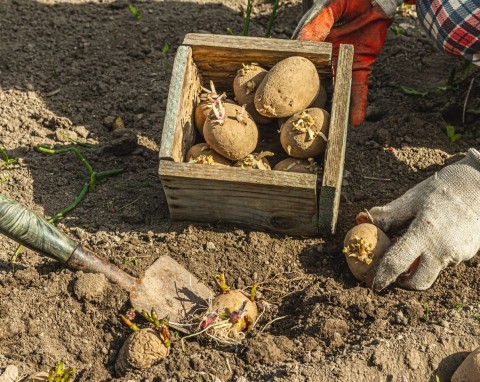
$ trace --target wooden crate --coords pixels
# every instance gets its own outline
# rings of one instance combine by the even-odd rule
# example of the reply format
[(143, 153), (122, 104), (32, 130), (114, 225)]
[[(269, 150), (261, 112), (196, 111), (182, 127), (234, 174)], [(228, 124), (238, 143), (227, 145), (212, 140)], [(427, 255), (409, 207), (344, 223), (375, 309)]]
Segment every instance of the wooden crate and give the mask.
[(200, 87), (211, 79), (220, 90), (231, 89), (236, 72), (245, 63), (255, 62), (267, 69), (288, 56), (301, 55), (311, 60), (322, 77), (332, 77), (332, 44), (275, 39), (201, 34), (188, 34), (177, 51), (174, 64), (161, 143), (159, 172), (172, 219), (211, 222), (225, 221), (257, 229), (268, 230), (296, 236), (305, 236), (334, 233), (338, 214), (348, 121), (353, 53), (353, 46), (344, 44), (340, 47), (337, 67), (333, 77), (333, 89), (330, 127), (321, 185), (317, 186), (317, 175), (190, 164), (184, 162), (186, 151), (195, 143), (196, 135), (193, 119), (194, 106), (199, 102)]

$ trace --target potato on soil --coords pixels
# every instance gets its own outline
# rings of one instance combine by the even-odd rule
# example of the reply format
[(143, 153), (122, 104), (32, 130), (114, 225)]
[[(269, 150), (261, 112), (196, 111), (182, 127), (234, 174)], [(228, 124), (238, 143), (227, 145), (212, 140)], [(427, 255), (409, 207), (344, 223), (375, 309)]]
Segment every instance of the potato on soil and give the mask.
[(255, 94), (255, 106), (257, 110), (261, 115), (269, 117), (283, 117), (290, 116), (305, 109), (314, 101), (318, 94), (320, 86), (320, 80), (315, 65), (309, 60), (303, 57), (297, 56), (292, 56), (281, 61), (271, 68), (259, 86)]
[(290, 157), (279, 162), (272, 170), (282, 171), (304, 173), (315, 174), (320, 172), (320, 168), (317, 162), (312, 158), (308, 158), (308, 160), (301, 159)]
[(280, 133), (280, 140), (282, 146), (289, 156), (300, 158), (306, 158), (318, 156), (326, 150), (330, 119), (330, 114), (323, 109), (315, 108), (309, 108), (292, 116), (282, 125)]
[(275, 155), (271, 152), (266, 151), (259, 153), (254, 153), (250, 154), (246, 157), (239, 161), (234, 164), (234, 167), (239, 167), (247, 169), (254, 169), (271, 170), (271, 167), (266, 157)]
[(220, 102), (219, 108), (214, 108), (207, 118), (204, 127), (204, 136), (206, 143), (218, 153), (231, 160), (239, 160), (244, 158), (254, 150), (257, 145), (258, 139), (258, 128), (248, 112), (243, 108), (238, 105)]
[[(219, 316), (225, 315), (232, 316), (235, 312), (239, 312), (243, 307), (243, 316), (247, 315), (254, 323), (258, 315), (258, 311), (256, 303), (254, 302), (240, 290), (229, 290), (231, 291), (219, 295), (213, 300), (211, 310), (214, 312), (218, 312)], [(233, 332), (239, 332), (247, 329), (247, 321), (243, 319), (232, 326)]]
[(454, 373), (451, 379), (451, 382), (476, 382), (480, 381), (480, 348), (478, 348), (471, 353), (467, 357), (457, 369)]
[(212, 149), (205, 143), (199, 143), (199, 144), (192, 146), (187, 153), (186, 158), (187, 163), (201, 164), (216, 165), (224, 165), (228, 166), (232, 164), (230, 161), (219, 154)]
[(164, 344), (157, 332), (150, 328), (145, 328), (132, 333), (127, 339), (120, 350), (115, 363), (115, 371), (120, 376), (124, 375), (128, 369), (145, 369), (150, 367), (156, 362), (167, 357), (168, 353), (168, 349)]
[(368, 270), (379, 261), (391, 244), (391, 242), (384, 232), (374, 225), (369, 223), (362, 223), (352, 228), (345, 236), (343, 252), (345, 254), (348, 265), (353, 275), (360, 281), (365, 281)]
[(256, 123), (261, 124), (266, 124), (271, 123), (272, 119), (261, 115), (256, 109), (254, 99), (256, 90), (264, 78), (267, 74), (267, 70), (263, 69), (255, 63), (248, 65), (243, 64), (243, 68), (238, 71), (233, 83), (233, 86), (235, 97), (239, 105), (246, 105), (246, 109), (250, 114)]

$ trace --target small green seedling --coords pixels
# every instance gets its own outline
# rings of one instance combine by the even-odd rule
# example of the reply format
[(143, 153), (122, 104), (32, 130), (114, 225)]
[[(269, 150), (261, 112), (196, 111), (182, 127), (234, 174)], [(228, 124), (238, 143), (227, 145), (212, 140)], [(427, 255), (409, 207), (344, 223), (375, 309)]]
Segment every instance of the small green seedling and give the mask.
[(131, 12), (135, 18), (136, 20), (140, 20), (142, 18), (142, 14), (140, 10), (137, 9), (133, 6), (134, 5), (130, 3), (129, 6), (129, 8)]
[(228, 27), (227, 29), (226, 27), (226, 30), (227, 34), (232, 35), (234, 35), (234, 33), (232, 29)]
[(6, 175), (2, 175), (1, 173), (3, 170), (8, 171), (10, 166), (17, 163), (18, 159), (19, 158), (10, 158), (7, 153), (4, 149), (0, 147), (0, 152), (1, 158), (4, 160), (0, 160), (0, 183), (2, 183), (8, 180), (10, 176)]
[(458, 311), (462, 311), (465, 306), (466, 305), (462, 302), (459, 302), (455, 307), (456, 310)]
[(452, 125), (447, 125), (446, 128), (446, 133), (452, 144), (453, 143), (454, 143), (460, 139), (462, 135), (459, 133), (455, 133), (455, 127)]
[[(64, 368), (64, 364), (63, 360), (56, 364), (55, 368), (50, 370), (48, 374), (47, 381), (50, 382), (69, 382), (73, 381), (73, 377), (76, 372), (75, 368), (72, 369), (68, 368)], [(32, 380), (32, 382), (33, 382), (37, 381), (36, 380), (35, 376)]]
[(394, 31), (396, 35), (403, 35), (405, 33), (404, 29), (396, 25), (394, 27)]
[(162, 53), (167, 54), (168, 54), (169, 50), (169, 44), (166, 42), (165, 42), (163, 47), (162, 49)]
[(423, 301), (423, 304), (425, 316), (427, 321), (428, 321), (429, 317), (430, 310), (429, 305), (427, 301)]

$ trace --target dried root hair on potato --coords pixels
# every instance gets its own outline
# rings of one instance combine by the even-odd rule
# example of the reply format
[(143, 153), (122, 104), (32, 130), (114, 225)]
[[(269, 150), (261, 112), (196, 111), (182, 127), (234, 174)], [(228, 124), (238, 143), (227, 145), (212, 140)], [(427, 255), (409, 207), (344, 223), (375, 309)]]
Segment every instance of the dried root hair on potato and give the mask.
[(305, 109), (314, 101), (318, 94), (320, 86), (320, 79), (315, 65), (309, 60), (300, 56), (291, 56), (279, 62), (271, 68), (257, 89), (255, 95), (255, 106), (257, 111), (263, 116), (280, 118), (290, 116), (300, 111)]
[(253, 151), (257, 145), (258, 141), (258, 129), (253, 119), (245, 109), (245, 107), (241, 107), (235, 104), (223, 103), (221, 100), (218, 105), (214, 105), (204, 125), (204, 137), (207, 144), (218, 153), (231, 160), (236, 161), (243, 159)]
[(188, 151), (186, 157), (186, 162), (196, 164), (219, 165), (223, 165), (230, 166), (231, 162), (226, 158), (222, 156), (209, 147), (206, 143), (200, 143), (191, 147)]
[(282, 126), (280, 130), (280, 141), (282, 146), (288, 155), (297, 158), (304, 158), (315, 157), (325, 152), (327, 145), (330, 120), (330, 114), (323, 109), (315, 108), (310, 108), (296, 114), (289, 118)]
[(250, 114), (256, 123), (261, 124), (269, 124), (273, 119), (261, 115), (255, 108), (255, 92), (259, 85), (267, 74), (267, 70), (261, 67), (256, 63), (252, 63), (248, 65), (242, 64), (242, 68), (238, 70), (233, 82), (233, 88), (236, 99), (239, 105), (246, 105), (246, 109)]
[(267, 151), (263, 151), (259, 153), (253, 153), (248, 155), (244, 158), (242, 160), (238, 161), (234, 164), (234, 167), (240, 167), (246, 169), (252, 169), (271, 170), (271, 167), (267, 159), (270, 156), (274, 156), (274, 153)]
[(346, 258), (350, 270), (357, 280), (361, 281), (365, 281), (366, 276), (371, 267), (375, 266), (392, 243), (385, 233), (375, 225), (368, 223), (362, 223), (352, 228), (345, 236), (343, 252)]
[(280, 171), (293, 172), (314, 174), (320, 173), (321, 169), (317, 162), (316, 162), (314, 158), (308, 158), (307, 160), (290, 157), (279, 162), (272, 170)]

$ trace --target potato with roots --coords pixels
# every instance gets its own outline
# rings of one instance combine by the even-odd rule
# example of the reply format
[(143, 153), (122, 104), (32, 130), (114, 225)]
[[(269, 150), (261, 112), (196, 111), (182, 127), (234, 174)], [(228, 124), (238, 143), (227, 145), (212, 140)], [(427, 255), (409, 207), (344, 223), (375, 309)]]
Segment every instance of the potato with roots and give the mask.
[(345, 236), (343, 252), (346, 257), (347, 263), (353, 275), (360, 281), (365, 281), (367, 274), (371, 268), (375, 266), (391, 245), (391, 241), (384, 232), (374, 225), (369, 223), (362, 223), (352, 228)]
[(204, 334), (222, 344), (239, 344), (245, 337), (245, 333), (252, 330), (257, 319), (258, 311), (255, 300), (255, 285), (252, 289), (249, 297), (243, 291), (230, 289), (226, 283), (225, 275), (216, 275), (216, 280), (222, 292), (222, 293), (214, 298), (209, 307), (207, 312), (202, 316), (199, 327), (199, 331), (194, 335)]
[(206, 143), (200, 143), (191, 147), (188, 151), (186, 157), (186, 162), (196, 164), (219, 165), (223, 165), (230, 166), (231, 162), (227, 159), (222, 156), (209, 147)]
[(290, 116), (307, 108), (316, 98), (319, 92), (320, 84), (320, 79), (315, 65), (309, 60), (300, 56), (291, 56), (279, 62), (271, 68), (257, 89), (255, 95), (255, 106), (257, 111), (263, 116), (280, 118)]
[(271, 170), (271, 167), (266, 157), (275, 155), (272, 152), (266, 151), (259, 153), (254, 153), (250, 154), (246, 157), (239, 161), (234, 164), (234, 167), (240, 167), (246, 169), (254, 169)]
[(318, 156), (326, 151), (330, 119), (330, 114), (323, 109), (315, 108), (310, 108), (294, 115), (283, 124), (280, 131), (280, 140), (282, 146), (289, 156), (297, 158), (306, 158)]
[(227, 158), (236, 161), (244, 158), (248, 155), (253, 152), (258, 142), (258, 129), (254, 121), (245, 108), (234, 104), (224, 103), (220, 100), (217, 105), (214, 105), (204, 125), (204, 136), (206, 143), (218, 153)]
[(293, 172), (303, 173), (316, 174), (320, 172), (320, 167), (316, 161), (312, 158), (308, 158), (308, 160), (289, 157), (279, 162), (272, 170), (280, 171)]
[(271, 123), (272, 119), (261, 115), (256, 109), (254, 99), (256, 90), (268, 72), (256, 63), (252, 63), (248, 65), (242, 64), (243, 67), (237, 71), (237, 75), (234, 79), (233, 86), (235, 97), (239, 105), (246, 105), (247, 112), (251, 115), (255, 122), (259, 124), (266, 124)]

